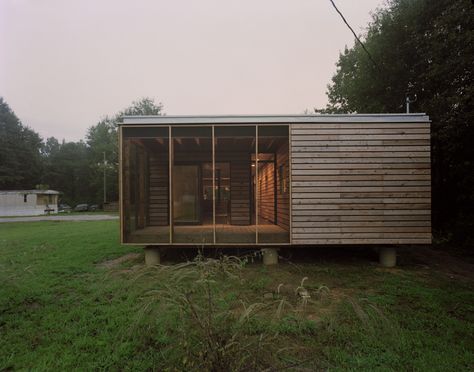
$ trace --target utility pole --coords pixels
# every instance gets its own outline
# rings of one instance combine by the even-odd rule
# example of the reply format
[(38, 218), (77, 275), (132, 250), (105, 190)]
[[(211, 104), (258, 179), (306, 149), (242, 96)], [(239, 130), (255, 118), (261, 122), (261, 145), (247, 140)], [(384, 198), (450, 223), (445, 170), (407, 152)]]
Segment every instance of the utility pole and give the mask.
[(106, 154), (104, 150), (103, 155), (103, 188), (104, 186), (103, 193), (103, 204), (106, 204), (107, 201), (106, 196), (106, 167), (107, 163), (106, 158)]
[(408, 93), (406, 95), (406, 113), (409, 114), (410, 112), (410, 103), (412, 103), (416, 101), (417, 100), (417, 96), (415, 93), (414, 98), (415, 99), (410, 99), (410, 97)]

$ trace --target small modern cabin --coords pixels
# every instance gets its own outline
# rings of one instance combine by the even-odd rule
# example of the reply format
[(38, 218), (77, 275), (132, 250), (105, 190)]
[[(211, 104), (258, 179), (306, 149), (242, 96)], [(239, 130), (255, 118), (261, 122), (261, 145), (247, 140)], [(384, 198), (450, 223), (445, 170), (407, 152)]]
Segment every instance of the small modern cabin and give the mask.
[(120, 156), (120, 194), (121, 240), (123, 244), (194, 246), (259, 246), (355, 244), (430, 244), (431, 235), (430, 120), (425, 114), (377, 114), (371, 115), (237, 116), (125, 116), (119, 128)]

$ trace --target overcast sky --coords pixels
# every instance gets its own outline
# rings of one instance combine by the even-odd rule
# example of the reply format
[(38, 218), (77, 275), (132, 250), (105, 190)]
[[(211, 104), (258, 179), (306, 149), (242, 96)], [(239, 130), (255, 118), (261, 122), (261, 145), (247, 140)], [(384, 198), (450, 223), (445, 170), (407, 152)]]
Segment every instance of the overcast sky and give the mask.
[[(0, 0), (0, 93), (23, 122), (45, 137), (54, 136), (60, 139), (78, 140), (84, 137), (87, 129), (107, 114), (112, 115), (141, 97), (148, 96), (163, 104), (167, 115), (232, 114), (300, 114), (306, 109), (324, 106), (327, 101), (325, 90), (336, 68), (335, 64), (345, 45), (352, 46), (354, 38), (327, 0), (28, 0)], [(370, 13), (383, 4), (382, 0), (334, 0), (357, 33), (362, 32), (371, 18)]]

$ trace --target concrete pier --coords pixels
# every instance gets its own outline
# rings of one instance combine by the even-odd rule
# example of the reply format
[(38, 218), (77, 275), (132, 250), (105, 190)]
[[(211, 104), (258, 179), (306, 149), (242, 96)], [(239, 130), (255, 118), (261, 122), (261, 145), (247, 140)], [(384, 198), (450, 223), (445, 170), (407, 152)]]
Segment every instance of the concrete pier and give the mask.
[(148, 246), (144, 248), (145, 252), (145, 262), (146, 266), (150, 266), (159, 265), (161, 261), (160, 248), (155, 246)]
[(273, 248), (264, 248), (260, 251), (262, 251), (263, 257), (263, 264), (266, 265), (274, 265), (278, 264), (278, 253), (277, 249)]
[(391, 267), (395, 267), (396, 265), (396, 248), (394, 247), (381, 247), (383, 248), (379, 248), (379, 261), (382, 266), (390, 268)]

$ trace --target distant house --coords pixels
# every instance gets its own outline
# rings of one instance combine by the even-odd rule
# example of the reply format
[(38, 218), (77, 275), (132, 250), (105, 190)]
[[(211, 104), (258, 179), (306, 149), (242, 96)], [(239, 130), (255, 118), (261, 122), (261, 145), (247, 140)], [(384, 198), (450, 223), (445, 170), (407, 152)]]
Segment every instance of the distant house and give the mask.
[(4, 191), (0, 190), (0, 216), (18, 216), (41, 215), (51, 213), (58, 213), (58, 198), (59, 192), (54, 190), (12, 190)]

